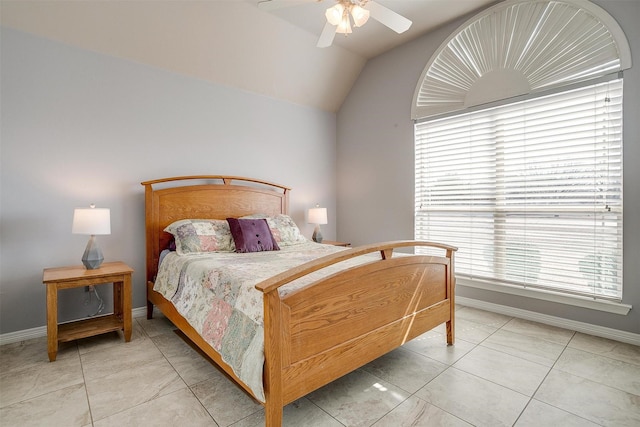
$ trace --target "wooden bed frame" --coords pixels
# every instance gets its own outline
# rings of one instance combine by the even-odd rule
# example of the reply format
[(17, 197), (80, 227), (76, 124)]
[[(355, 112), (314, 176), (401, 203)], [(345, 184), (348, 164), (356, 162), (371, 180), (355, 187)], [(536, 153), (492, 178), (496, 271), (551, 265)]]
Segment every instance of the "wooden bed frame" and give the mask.
[[(264, 378), (266, 427), (281, 426), (284, 406), (379, 357), (446, 321), (447, 344), (454, 343), (454, 253), (457, 248), (447, 245), (414, 241), (396, 241), (357, 247), (320, 258), (259, 283), (256, 288), (264, 294), (264, 333), (265, 355)], [(171, 235), (163, 231), (166, 226), (179, 219), (222, 219), (260, 213), (271, 215), (288, 214), (290, 188), (260, 180), (229, 176), (185, 176), (142, 182), (145, 187), (148, 319), (152, 316), (154, 305), (184, 333), (187, 337), (252, 396), (250, 388), (240, 380), (218, 354), (189, 324), (177, 311), (172, 303), (153, 290), (160, 252), (169, 245)], [(379, 260), (342, 271), (283, 297), (279, 296), (279, 287), (306, 274), (349, 258), (373, 252), (380, 252)], [(432, 246), (443, 250), (443, 256), (412, 255), (392, 257), (394, 248)]]

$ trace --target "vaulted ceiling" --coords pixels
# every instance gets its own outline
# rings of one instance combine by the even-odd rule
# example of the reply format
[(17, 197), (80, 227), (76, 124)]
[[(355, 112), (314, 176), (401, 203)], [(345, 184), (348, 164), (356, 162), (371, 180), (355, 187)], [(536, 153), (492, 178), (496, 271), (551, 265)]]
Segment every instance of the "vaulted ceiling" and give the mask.
[(315, 46), (324, 25), (324, 10), (334, 4), (333, 0), (292, 1), (292, 6), (265, 13), (257, 7), (258, 0), (170, 0), (166, 1), (110, 0), (78, 1), (74, 0), (1, 0), (0, 13), (2, 25), (86, 49), (169, 70), (177, 73), (332, 112), (338, 110), (367, 60), (463, 15), (487, 6), (496, 0), (376, 0), (381, 4), (414, 21), (412, 27), (403, 34), (397, 34), (381, 24), (372, 20), (346, 37), (337, 35), (331, 47), (322, 49)]

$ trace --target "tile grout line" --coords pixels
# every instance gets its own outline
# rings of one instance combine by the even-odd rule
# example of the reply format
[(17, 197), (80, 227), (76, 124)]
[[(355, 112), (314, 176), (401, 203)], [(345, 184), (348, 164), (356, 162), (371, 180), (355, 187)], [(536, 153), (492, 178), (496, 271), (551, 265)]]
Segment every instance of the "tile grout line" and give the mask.
[[(519, 415), (516, 419), (513, 425), (515, 426), (524, 413), (531, 403), (535, 398), (535, 396), (546, 380), (553, 370), (555, 366), (558, 361), (562, 356), (568, 347), (569, 344), (577, 332), (575, 331), (571, 331), (573, 332), (570, 338), (564, 346), (563, 350), (554, 361), (552, 365), (542, 379), (530, 397), (527, 403)], [(563, 411), (567, 412), (567, 411), (545, 402), (541, 402)], [(572, 415), (578, 416), (576, 413)]]
[[(410, 398), (414, 397), (419, 400), (438, 409), (452, 417), (453, 417), (465, 423), (471, 424), (470, 422), (446, 410), (438, 405), (431, 402), (428, 402), (416, 395), (419, 391), (451, 369), (459, 369), (454, 367), (455, 363), (456, 363), (475, 349), (483, 342), (502, 328), (502, 326), (491, 333), (487, 337), (476, 343), (471, 342), (466, 340), (462, 340), (473, 345), (472, 348), (459, 358), (450, 364), (444, 363), (446, 367), (444, 370), (427, 382), (421, 387), (400, 403), (375, 422), (374, 424), (378, 422), (388, 415), (399, 406)], [(439, 361), (423, 354), (409, 349), (407, 350), (435, 361), (442, 363)], [(475, 321), (467, 320), (467, 321), (476, 323), (485, 326), (492, 326), (485, 324)], [(484, 379), (473, 374), (468, 373), (468, 374), (480, 379)], [(455, 346), (455, 342), (462, 339), (456, 338), (453, 345)], [(513, 319), (512, 317), (509, 321)]]
[[(533, 393), (529, 396), (518, 391), (497, 383), (494, 381), (483, 378), (471, 373), (467, 372), (467, 374), (472, 375), (477, 378), (482, 379), (496, 385), (503, 387), (527, 397), (528, 397), (528, 400), (514, 421), (512, 425), (515, 426), (526, 410), (533, 399), (536, 393), (551, 371), (553, 367), (568, 345), (571, 339), (569, 339), (565, 345), (563, 350), (555, 361)], [(516, 318), (516, 317), (511, 316), (509, 320), (503, 324), (485, 338), (475, 345), (475, 347), (466, 354), (468, 354), (481, 345), (483, 348), (492, 349), (489, 347), (482, 346), (482, 344), (498, 332), (502, 330), (508, 324)], [(495, 351), (521, 359), (520, 357), (511, 355), (502, 351), (494, 350)], [(577, 333), (573, 331), (572, 337)], [(505, 329), (505, 331), (510, 332), (509, 330)]]
[(77, 341), (74, 342), (80, 363), (81, 374), (82, 373), (83, 384), (85, 391), (89, 413), (90, 422), (91, 426), (94, 426), (94, 420), (92, 411), (91, 406), (91, 401), (89, 395), (83, 362), (82, 354), (80, 354), (80, 349), (78, 345)]
[[(204, 410), (209, 416), (214, 423), (219, 426), (220, 425), (215, 418), (204, 405), (202, 401), (200, 400), (191, 387), (180, 374), (176, 368), (167, 357), (165, 353), (159, 348), (157, 344), (140, 323), (139, 322), (140, 327), (144, 332), (147, 337), (152, 343), (160, 353), (164, 359), (171, 367), (176, 374), (181, 380), (185, 384), (186, 388), (197, 401), (198, 403)], [(168, 332), (171, 333), (176, 333), (174, 332)]]

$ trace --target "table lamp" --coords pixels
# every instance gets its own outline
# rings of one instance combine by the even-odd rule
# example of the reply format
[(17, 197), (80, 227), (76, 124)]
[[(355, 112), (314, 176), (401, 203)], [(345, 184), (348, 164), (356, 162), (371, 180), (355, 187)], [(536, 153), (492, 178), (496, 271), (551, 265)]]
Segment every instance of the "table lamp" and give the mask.
[(315, 205), (317, 207), (309, 209), (308, 214), (308, 223), (314, 224), (316, 225), (312, 236), (312, 240), (318, 243), (322, 243), (323, 237), (321, 231), (320, 224), (328, 224), (327, 217), (327, 209), (319, 207), (319, 205)]
[(106, 208), (96, 208), (94, 204), (90, 204), (90, 208), (75, 208), (72, 229), (72, 234), (83, 234), (91, 236), (86, 247), (82, 258), (82, 262), (87, 270), (98, 269), (104, 260), (102, 252), (96, 241), (96, 235), (106, 235), (110, 234), (110, 209)]

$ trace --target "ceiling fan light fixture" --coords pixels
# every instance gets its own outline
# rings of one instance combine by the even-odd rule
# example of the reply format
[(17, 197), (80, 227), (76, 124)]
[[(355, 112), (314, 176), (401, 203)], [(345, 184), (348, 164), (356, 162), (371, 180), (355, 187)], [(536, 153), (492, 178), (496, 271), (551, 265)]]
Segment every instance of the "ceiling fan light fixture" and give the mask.
[(338, 2), (337, 4), (327, 9), (325, 13), (326, 18), (328, 22), (335, 26), (339, 25), (342, 22), (345, 9), (344, 5)]
[(351, 8), (351, 14), (353, 18), (355, 27), (360, 27), (365, 24), (368, 20), (370, 16), (370, 12), (358, 5), (354, 4)]
[(350, 19), (348, 14), (344, 14), (343, 18), (342, 19), (338, 25), (336, 29), (336, 33), (343, 34), (351, 34), (352, 32), (351, 26)]

